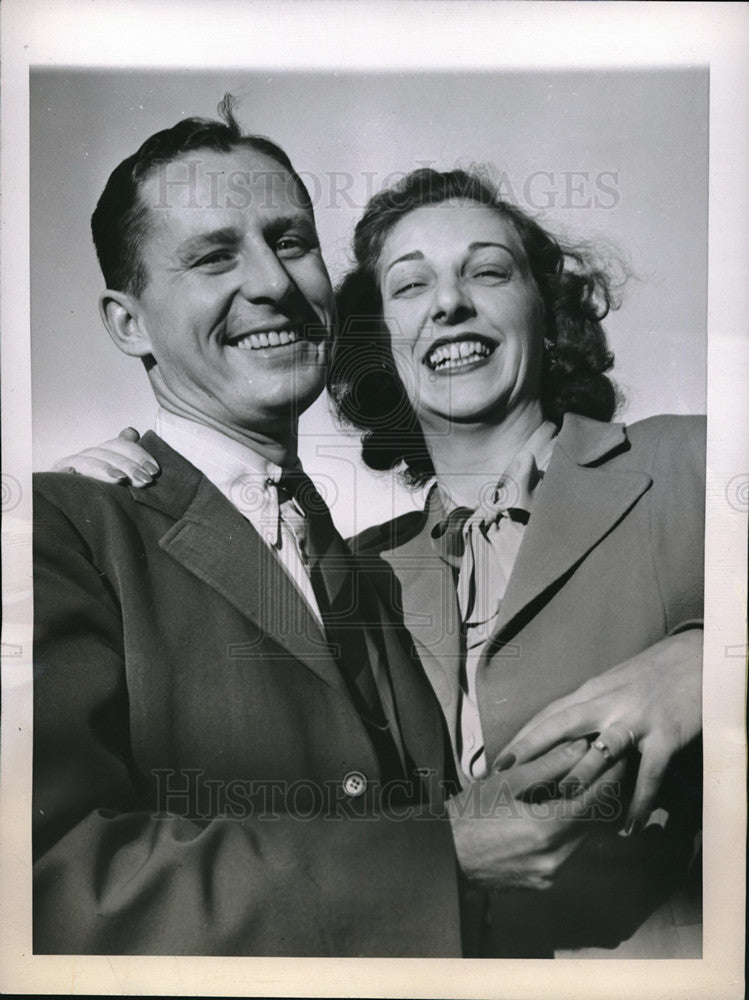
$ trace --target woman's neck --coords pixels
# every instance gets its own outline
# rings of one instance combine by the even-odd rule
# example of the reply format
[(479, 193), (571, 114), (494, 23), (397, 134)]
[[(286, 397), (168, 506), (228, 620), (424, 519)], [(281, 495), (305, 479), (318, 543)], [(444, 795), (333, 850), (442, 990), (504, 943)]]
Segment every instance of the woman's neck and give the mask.
[(540, 401), (534, 400), (496, 422), (466, 423), (450, 423), (445, 425), (441, 432), (425, 431), (425, 437), (437, 479), (455, 504), (475, 508), (486, 494), (486, 486), (493, 486), (514, 457), (526, 444), (528, 440), (544, 421)]

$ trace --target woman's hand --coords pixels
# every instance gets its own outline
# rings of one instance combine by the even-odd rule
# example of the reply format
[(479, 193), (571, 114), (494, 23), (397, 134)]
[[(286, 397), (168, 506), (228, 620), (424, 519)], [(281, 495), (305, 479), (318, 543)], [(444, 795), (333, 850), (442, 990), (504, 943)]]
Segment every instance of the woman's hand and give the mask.
[(129, 427), (121, 431), (117, 438), (58, 461), (52, 471), (78, 474), (106, 482), (128, 482), (137, 488), (150, 484), (160, 471), (160, 467), (154, 458), (138, 444), (140, 434), (133, 428)]
[(561, 741), (592, 734), (599, 734), (581, 760), (573, 766), (562, 784), (569, 789), (593, 781), (615, 761), (623, 758), (635, 748), (641, 755), (634, 793), (627, 815), (625, 830), (631, 832), (646, 821), (651, 812), (667, 766), (672, 757), (701, 732), (702, 629), (693, 628), (662, 640), (630, 659), (583, 684), (577, 691), (552, 703), (528, 722), (498, 756), (494, 766), (507, 767), (530, 760)]
[(618, 763), (584, 789), (579, 796), (567, 798), (538, 798), (538, 788), (553, 790), (557, 779), (570, 771), (588, 752), (588, 740), (582, 739), (555, 747), (545, 755), (473, 783), (447, 802), (457, 857), (464, 873), (470, 881), (486, 888), (502, 890), (514, 888), (542, 890), (552, 886), (560, 868), (601, 822), (620, 821), (623, 809), (620, 797), (621, 779), (625, 770), (624, 762)]

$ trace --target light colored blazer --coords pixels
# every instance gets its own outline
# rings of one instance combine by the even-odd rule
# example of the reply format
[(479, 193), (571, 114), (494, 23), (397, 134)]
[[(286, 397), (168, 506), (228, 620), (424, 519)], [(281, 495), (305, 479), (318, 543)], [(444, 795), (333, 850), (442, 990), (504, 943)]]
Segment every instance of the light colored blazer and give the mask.
[[(564, 421), (506, 590), (496, 630), (481, 657), (477, 674), (477, 697), (489, 761), (536, 712), (592, 677), (635, 655), (665, 636), (701, 624), (703, 606), (704, 486), (705, 478), (704, 419), (669, 416), (648, 419), (627, 428), (568, 414)], [(653, 909), (681, 883), (693, 857), (694, 834), (701, 814), (699, 748), (694, 747), (674, 763), (661, 795), (671, 815), (666, 829), (652, 828), (627, 839), (611, 833), (592, 838), (562, 871), (557, 890), (540, 893), (508, 893), (494, 899), (490, 953), (547, 954), (561, 948), (600, 945), (612, 947), (631, 935)], [(441, 515), (435, 492), (424, 509), (363, 533), (355, 543), (372, 570), (378, 560), (395, 574), (390, 584), (451, 730), (455, 731), (460, 660), (459, 615), (451, 569), (436, 556), (429, 534)]]
[[(58, 473), (37, 476), (35, 502), (35, 562), (34, 951), (42, 953), (273, 955), (458, 955), (460, 949), (456, 868), (449, 821), (421, 815), (441, 812), (438, 793), (433, 808), (397, 806), (395, 819), (372, 794), (381, 772), (374, 748), (308, 608), (253, 528), (204, 476), (151, 433), (142, 440), (164, 471), (151, 487), (139, 491)], [(427, 682), (404, 649), (396, 626), (383, 629), (381, 653), (390, 677), (411, 780), (439, 793), (445, 755), (442, 715)]]

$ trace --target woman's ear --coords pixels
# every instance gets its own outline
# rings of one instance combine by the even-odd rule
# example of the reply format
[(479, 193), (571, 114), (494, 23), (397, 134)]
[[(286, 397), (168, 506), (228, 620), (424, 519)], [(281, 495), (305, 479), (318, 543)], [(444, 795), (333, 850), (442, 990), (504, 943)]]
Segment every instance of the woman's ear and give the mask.
[(108, 289), (100, 296), (99, 307), (102, 320), (110, 336), (118, 348), (126, 354), (137, 357), (143, 357), (152, 353), (150, 339), (135, 298), (126, 293)]

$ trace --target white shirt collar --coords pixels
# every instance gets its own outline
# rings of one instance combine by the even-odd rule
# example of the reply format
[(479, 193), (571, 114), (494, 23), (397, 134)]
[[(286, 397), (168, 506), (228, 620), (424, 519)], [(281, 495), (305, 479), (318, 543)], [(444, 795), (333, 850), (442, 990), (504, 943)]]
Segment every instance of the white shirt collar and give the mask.
[(160, 406), (155, 421), (154, 431), (171, 447), (204, 474), (253, 525), (267, 542), (275, 545), (278, 528), (278, 494), (273, 486), (281, 476), (282, 468), (261, 455), (251, 447), (228, 436), (218, 430), (166, 410)]

